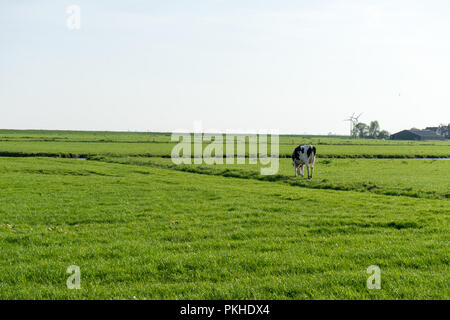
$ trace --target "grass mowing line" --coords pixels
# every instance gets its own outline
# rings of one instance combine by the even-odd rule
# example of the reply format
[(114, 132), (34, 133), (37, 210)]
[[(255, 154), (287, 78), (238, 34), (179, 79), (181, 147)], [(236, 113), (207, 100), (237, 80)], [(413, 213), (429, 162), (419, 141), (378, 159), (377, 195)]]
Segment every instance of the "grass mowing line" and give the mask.
[(56, 153), (40, 152), (36, 153), (24, 152), (16, 152), (0, 151), (0, 157), (32, 157), (38, 157), (59, 158), (87, 158), (92, 155), (85, 154), (71, 153)]
[[(332, 183), (325, 181), (318, 182), (314, 180), (313, 181), (293, 180), (285, 175), (262, 176), (257, 173), (246, 171), (226, 168), (221, 170), (214, 169), (207, 167), (176, 166), (171, 164), (162, 164), (143, 162), (138, 159), (140, 157), (131, 157), (132, 162), (142, 165), (152, 165), (152, 166), (202, 174), (219, 175), (226, 177), (233, 177), (247, 179), (254, 179), (264, 181), (278, 181), (287, 183), (292, 185), (317, 189), (325, 189), (349, 191), (370, 192), (380, 194), (398, 196), (406, 196), (420, 198), (420, 197), (436, 199), (441, 199), (450, 198), (450, 193), (448, 193), (430, 191), (398, 190), (398, 188), (388, 189), (384, 188), (380, 188), (372, 183), (363, 182), (358, 184)], [(86, 154), (62, 153), (24, 153), (0, 152), (0, 156), (19, 157), (43, 157), (66, 158), (80, 158), (96, 160), (104, 160), (105, 156), (98, 156)], [(118, 155), (106, 155), (110, 160), (106, 162), (113, 162), (125, 164), (131, 160), (121, 161)], [(146, 154), (144, 158), (164, 159), (169, 160), (170, 156), (164, 156), (160, 157), (153, 155)]]
[[(90, 152), (86, 153), (58, 152), (29, 152), (7, 151), (0, 151), (0, 157), (39, 157), (62, 158), (90, 158), (103, 156), (114, 157), (122, 157), (125, 155), (129, 157), (146, 157), (167, 158), (171, 158), (171, 155), (165, 154), (139, 153), (119, 154), (107, 152), (95, 153)], [(380, 154), (326, 154), (320, 153), (316, 157), (324, 160), (329, 158), (334, 159), (450, 159), (450, 155), (436, 154)], [(278, 158), (286, 159), (291, 158), (291, 154), (280, 154)], [(249, 158), (248, 154), (244, 156), (246, 160)], [(226, 155), (224, 155), (222, 159), (226, 159)], [(189, 158), (194, 159), (194, 155)]]
[[(72, 139), (59, 137), (47, 138), (44, 137), (40, 138), (33, 138), (30, 137), (26, 138), (0, 138), (0, 142), (56, 142), (79, 143), (137, 143), (156, 144), (160, 143), (165, 144), (169, 144), (175, 146), (179, 142), (173, 142), (169, 140), (161, 140), (159, 141), (154, 139), (150, 140), (123, 140), (101, 139)], [(354, 146), (358, 147), (363, 146), (395, 146), (395, 143), (366, 143), (332, 142), (315, 142), (309, 141), (302, 144), (313, 144), (317, 146)], [(413, 145), (418, 146), (443, 146), (443, 144), (423, 143), (418, 142)], [(279, 146), (296, 146), (296, 144), (291, 142), (278, 142)], [(404, 146), (411, 146), (406, 144), (398, 144), (399, 147)], [(236, 144), (240, 144), (238, 141)], [(270, 140), (268, 142), (270, 145)]]
[(314, 180), (298, 179), (281, 174), (263, 176), (256, 171), (237, 169), (232, 169), (228, 168), (218, 169), (214, 166), (190, 165), (176, 165), (171, 163), (155, 162), (150, 159), (141, 160), (133, 158), (92, 158), (92, 160), (96, 160), (111, 163), (129, 164), (175, 170), (185, 172), (200, 174), (246, 179), (250, 179), (262, 181), (285, 183), (294, 186), (312, 189), (325, 189), (343, 191), (369, 192), (381, 195), (396, 196), (404, 196), (416, 198), (443, 199), (450, 199), (450, 192), (442, 193), (432, 190), (414, 190), (411, 188), (404, 190), (386, 187), (384, 186), (380, 187), (373, 183), (364, 181), (353, 183), (332, 183), (323, 178), (321, 181)]

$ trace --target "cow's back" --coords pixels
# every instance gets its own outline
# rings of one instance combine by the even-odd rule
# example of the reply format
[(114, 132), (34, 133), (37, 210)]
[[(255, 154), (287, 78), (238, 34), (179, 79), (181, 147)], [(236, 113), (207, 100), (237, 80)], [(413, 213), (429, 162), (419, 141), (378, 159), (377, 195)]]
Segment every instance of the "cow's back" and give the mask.
[(301, 163), (310, 163), (314, 161), (314, 158), (316, 154), (316, 149), (314, 146), (310, 145), (299, 145), (299, 146), (295, 148), (292, 155), (292, 159), (294, 162)]

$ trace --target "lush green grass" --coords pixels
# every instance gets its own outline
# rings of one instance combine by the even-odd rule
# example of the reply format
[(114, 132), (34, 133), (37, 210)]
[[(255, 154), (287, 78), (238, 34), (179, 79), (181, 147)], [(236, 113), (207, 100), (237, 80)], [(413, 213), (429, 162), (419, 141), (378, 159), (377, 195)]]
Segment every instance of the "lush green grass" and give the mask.
[[(145, 142), (149, 143), (158, 142), (171, 142), (171, 133), (141, 132), (81, 131), (53, 130), (10, 130), (0, 129), (0, 141), (54, 141), (77, 142), (134, 142)], [(301, 143), (309, 143), (317, 145), (404, 145), (415, 146), (422, 145), (449, 146), (449, 141), (400, 141), (388, 140), (366, 139), (355, 139), (346, 137), (328, 136), (300, 135), (280, 135), (279, 139), (281, 145), (295, 145)]]
[[(290, 159), (280, 159), (280, 166), (278, 174), (269, 176), (260, 175), (260, 168), (268, 166), (254, 165), (248, 164), (198, 165), (174, 165), (171, 159), (152, 157), (99, 157), (101, 161), (167, 168), (188, 172), (267, 181), (277, 181), (303, 187), (321, 189), (348, 190), (366, 192), (372, 192), (380, 194), (430, 198), (450, 198), (450, 160), (398, 159), (316, 159), (314, 179), (310, 180), (304, 179), (300, 177), (294, 178), (294, 170)], [(303, 174), (307, 176), (306, 167)]]
[[(313, 180), (294, 178), (290, 159), (281, 159), (279, 174), (261, 177), (258, 165), (204, 165), (174, 166), (169, 157), (174, 144), (167, 133), (48, 131), (30, 130), (0, 130), (0, 192), (0, 299), (65, 299), (69, 298), (142, 299), (359, 299), (449, 299), (449, 218), (450, 161), (444, 160), (380, 159), (376, 158), (450, 157), (449, 141), (423, 142), (367, 140), (314, 136), (280, 136), (280, 156), (289, 157), (295, 145), (310, 143), (316, 145), (319, 155)], [(366, 268), (378, 264), (382, 273), (382, 290), (366, 289)], [(81, 267), (82, 290), (66, 289), (67, 267), (74, 264)], [(87, 157), (97, 161), (55, 158), (39, 158), (38, 155), (54, 157)]]
[(97, 131), (79, 131), (57, 130), (10, 130), (0, 129), (0, 141), (33, 141), (38, 142), (42, 141), (79, 142), (130, 142), (147, 142), (151, 143), (156, 142), (170, 142), (171, 133), (125, 132)]
[[(32, 156), (83, 157), (99, 155), (118, 156), (162, 156), (169, 157), (176, 142), (171, 142), (171, 135), (166, 133), (96, 132), (54, 131), (22, 131), (0, 130), (0, 156)], [(342, 139), (326, 137), (302, 136), (280, 136), (280, 142), (279, 153), (281, 157), (290, 157), (294, 148), (299, 144), (314, 144), (318, 151), (318, 157), (325, 158), (331, 157), (348, 158), (358, 157), (363, 158), (403, 158), (426, 157), (450, 157), (450, 141), (415, 142), (409, 141), (393, 141), (358, 139)], [(209, 143), (205, 142), (204, 147)]]
[[(117, 156), (160, 156), (170, 157), (172, 149), (177, 143), (144, 143), (122, 142), (74, 142), (24, 141), (0, 141), (0, 156), (42, 156), (65, 157), (86, 157), (98, 155)], [(406, 145), (389, 145), (385, 146), (375, 145), (317, 145), (318, 157), (323, 158), (333, 157), (344, 158), (409, 158), (419, 157), (421, 158), (446, 157), (450, 157), (450, 148), (447, 146), (425, 145), (426, 146), (416, 145), (412, 146)], [(279, 153), (280, 157), (289, 158), (296, 145), (280, 145)]]
[[(71, 298), (134, 298), (275, 299), (281, 298), (294, 299), (386, 299), (450, 298), (448, 245), (450, 238), (448, 200), (442, 200), (380, 195), (348, 191), (322, 190), (295, 187), (280, 183), (196, 174), (161, 168), (68, 159), (28, 158), (0, 158), (0, 235), (2, 246), (0, 253), (0, 299)], [(68, 290), (65, 285), (67, 267), (73, 263), (81, 267), (82, 290)], [(365, 285), (368, 276), (365, 272), (369, 265), (379, 265), (382, 273), (382, 290), (368, 290)]]

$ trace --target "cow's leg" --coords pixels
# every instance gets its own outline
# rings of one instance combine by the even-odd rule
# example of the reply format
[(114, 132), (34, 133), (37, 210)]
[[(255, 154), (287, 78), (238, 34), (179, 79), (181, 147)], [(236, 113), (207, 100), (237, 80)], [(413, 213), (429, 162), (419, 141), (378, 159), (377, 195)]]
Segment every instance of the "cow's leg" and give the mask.
[(309, 165), (310, 164), (306, 163), (307, 172), (308, 176), (308, 180), (310, 177), (310, 172)]
[(314, 165), (314, 160), (311, 164), (311, 179), (313, 177)]
[(293, 161), (293, 164), (295, 172), (294, 178), (295, 177), (297, 176), (297, 171), (298, 169), (295, 163), (295, 161)]
[(303, 170), (303, 164), (301, 164), (300, 167), (300, 174), (303, 178), (304, 177)]

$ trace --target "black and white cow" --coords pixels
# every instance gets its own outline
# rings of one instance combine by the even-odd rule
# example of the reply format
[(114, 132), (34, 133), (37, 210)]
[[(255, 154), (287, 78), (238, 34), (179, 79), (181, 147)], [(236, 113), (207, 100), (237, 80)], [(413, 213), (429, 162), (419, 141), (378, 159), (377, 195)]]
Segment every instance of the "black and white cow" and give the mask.
[[(312, 178), (316, 153), (316, 148), (311, 145), (299, 145), (294, 151), (292, 155), (292, 159), (295, 170), (295, 178), (299, 173), (303, 178), (303, 165), (306, 165), (309, 180), (311, 178)], [(311, 168), (311, 175), (310, 172), (310, 166)]]

